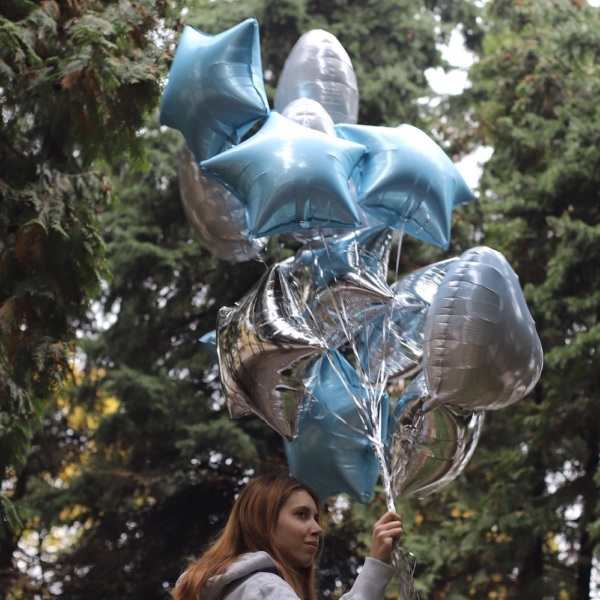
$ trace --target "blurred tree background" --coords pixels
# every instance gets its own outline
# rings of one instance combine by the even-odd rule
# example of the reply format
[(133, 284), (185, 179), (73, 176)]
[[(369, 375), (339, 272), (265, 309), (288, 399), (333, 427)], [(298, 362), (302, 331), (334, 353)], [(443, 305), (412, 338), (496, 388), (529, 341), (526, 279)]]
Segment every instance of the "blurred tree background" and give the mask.
[[(184, 23), (215, 34), (253, 15), (259, 20), (264, 73), (271, 102), (285, 58), (302, 32), (321, 27), (336, 35), (354, 62), (360, 93), (359, 124), (414, 124), (433, 136), (456, 161), (481, 145), (494, 150), (481, 175), (476, 202), (455, 211), (451, 247), (447, 253), (405, 236), (400, 261), (401, 274), (483, 243), (502, 252), (518, 274), (544, 346), (546, 367), (533, 393), (509, 409), (488, 413), (477, 451), (462, 476), (430, 497), (401, 499), (398, 508), (405, 516), (405, 545), (417, 558), (416, 583), (421, 599), (516, 598), (576, 600), (598, 597), (599, 515), (600, 404), (597, 359), (600, 335), (600, 108), (600, 8), (569, 0), (474, 3), (406, 0), (276, 0), (194, 2), (9, 0), (0, 7), (0, 225), (0, 511), (0, 594), (7, 599), (165, 599), (189, 556), (197, 554), (222, 524), (237, 491), (252, 473), (286, 465), (280, 437), (255, 417), (232, 421), (224, 408), (215, 365), (197, 339), (214, 328), (218, 308), (237, 302), (266, 270), (261, 262), (232, 264), (217, 260), (201, 245), (182, 212), (177, 177), (182, 135), (157, 126), (157, 109), (177, 40)], [(369, 505), (331, 505), (321, 583), (324, 596), (336, 595), (352, 581), (367, 546), (369, 526), (383, 507), (380, 495)], [(477, 59), (469, 74), (472, 85), (459, 95), (436, 98), (424, 73), (444, 64), (439, 48), (457, 27)], [(267, 261), (280, 260), (288, 250), (271, 238)]]

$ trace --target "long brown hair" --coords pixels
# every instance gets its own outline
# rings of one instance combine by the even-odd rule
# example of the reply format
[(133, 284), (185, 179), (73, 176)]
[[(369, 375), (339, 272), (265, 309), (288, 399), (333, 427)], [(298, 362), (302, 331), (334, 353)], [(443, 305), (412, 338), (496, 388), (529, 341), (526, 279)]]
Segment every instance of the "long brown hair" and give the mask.
[(190, 564), (184, 576), (172, 592), (172, 600), (201, 600), (203, 587), (211, 577), (223, 573), (243, 554), (248, 552), (265, 551), (273, 558), (282, 577), (294, 590), (301, 600), (316, 600), (315, 587), (315, 567), (295, 568), (286, 563), (274, 543), (274, 534), (279, 513), (281, 508), (293, 493), (299, 491), (306, 491), (313, 499), (320, 515), (322, 511), (321, 501), (315, 492), (298, 480), (285, 473), (274, 473), (260, 476), (254, 479), (243, 488), (233, 507), (223, 531), (216, 540), (202, 556)]

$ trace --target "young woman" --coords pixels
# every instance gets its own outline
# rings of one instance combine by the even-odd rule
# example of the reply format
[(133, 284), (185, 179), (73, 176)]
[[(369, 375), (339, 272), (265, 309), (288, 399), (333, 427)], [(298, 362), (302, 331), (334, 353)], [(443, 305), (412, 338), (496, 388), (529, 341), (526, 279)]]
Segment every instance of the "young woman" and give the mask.
[[(309, 488), (296, 479), (286, 474), (273, 474), (258, 477), (244, 487), (234, 505), (224, 530), (213, 545), (181, 575), (172, 593), (173, 600), (316, 600), (315, 587), (315, 559), (322, 547), (321, 504), (317, 495)], [(402, 534), (401, 516), (389, 511), (374, 526), (370, 553), (351, 590), (343, 596), (343, 600), (381, 600), (394, 573), (389, 563), (394, 540), (399, 540)]]

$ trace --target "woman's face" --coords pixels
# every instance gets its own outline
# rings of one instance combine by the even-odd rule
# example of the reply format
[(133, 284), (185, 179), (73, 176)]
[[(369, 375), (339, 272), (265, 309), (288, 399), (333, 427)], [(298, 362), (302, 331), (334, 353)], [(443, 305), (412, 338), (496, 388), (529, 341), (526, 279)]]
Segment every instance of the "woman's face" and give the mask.
[(302, 489), (291, 494), (287, 501), (282, 506), (279, 513), (274, 533), (274, 543), (285, 560), (294, 568), (309, 567), (313, 562), (319, 547), (319, 537), (322, 532), (319, 522), (319, 514), (315, 503), (310, 494)]

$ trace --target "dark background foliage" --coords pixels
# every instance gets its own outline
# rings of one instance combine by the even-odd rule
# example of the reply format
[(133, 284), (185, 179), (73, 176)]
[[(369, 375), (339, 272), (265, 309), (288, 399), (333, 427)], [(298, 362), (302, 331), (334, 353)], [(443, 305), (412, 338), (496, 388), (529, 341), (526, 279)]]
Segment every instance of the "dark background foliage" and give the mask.
[[(351, 56), (360, 85), (360, 124), (412, 123), (435, 137), (455, 160), (481, 144), (494, 149), (484, 168), (475, 203), (455, 211), (450, 252), (404, 237), (399, 275), (482, 243), (503, 252), (519, 276), (545, 350), (546, 367), (535, 391), (512, 408), (488, 414), (479, 446), (464, 475), (429, 498), (402, 498), (398, 507), (406, 519), (405, 544), (417, 558), (416, 584), (422, 599), (501, 598), (589, 598), (600, 533), (598, 514), (599, 403), (597, 359), (600, 303), (599, 210), (599, 10), (579, 1), (488, 2), (483, 10), (468, 2), (305, 0), (187, 3), (184, 16), (177, 2), (71, 0), (66, 2), (4, 1), (0, 9), (0, 390), (0, 591), (5, 598), (164, 598), (189, 556), (197, 554), (223, 523), (236, 493), (251, 474), (286, 465), (280, 437), (257, 419), (231, 420), (224, 408), (214, 364), (197, 339), (214, 328), (217, 310), (240, 299), (266, 269), (263, 263), (228, 264), (214, 258), (197, 239), (182, 212), (177, 179), (181, 135), (158, 127), (155, 113), (183, 23), (217, 34), (251, 15), (259, 19), (264, 75), (271, 100), (287, 53), (302, 33), (318, 26), (335, 34)], [(321, 585), (324, 595), (335, 595), (350, 584), (368, 546), (368, 529), (384, 506), (380, 494), (369, 506), (330, 504)], [(432, 106), (418, 99), (434, 96), (424, 72), (443, 63), (438, 47), (457, 26), (478, 58), (470, 73), (471, 87)], [(292, 251), (288, 240), (271, 239), (267, 261), (279, 260)]]

